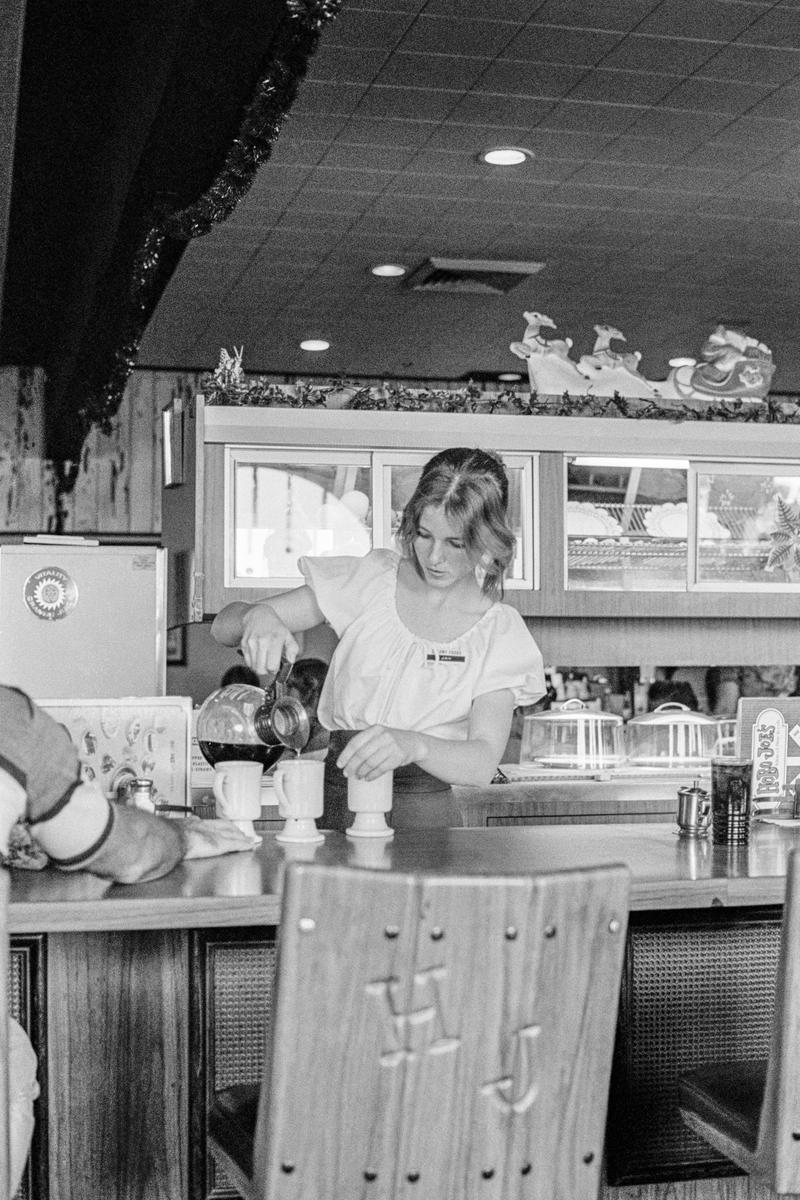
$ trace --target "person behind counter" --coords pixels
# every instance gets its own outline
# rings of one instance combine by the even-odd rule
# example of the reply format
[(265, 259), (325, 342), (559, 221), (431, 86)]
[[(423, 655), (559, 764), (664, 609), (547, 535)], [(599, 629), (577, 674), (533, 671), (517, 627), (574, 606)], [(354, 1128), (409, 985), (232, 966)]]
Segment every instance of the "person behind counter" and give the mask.
[[(30, 846), (27, 829), (54, 866), (66, 871), (83, 870), (122, 883), (153, 879), (169, 872), (181, 859), (207, 857), (252, 848), (253, 843), (231, 822), (219, 820), (202, 822), (194, 818), (178, 821), (157, 817), (139, 809), (110, 803), (96, 782), (81, 782), (78, 754), (65, 729), (19, 690), (0, 685), (0, 854), (6, 862), (15, 862), (15, 854), (9, 854), (12, 829), (25, 827), (23, 846)], [(36, 1054), (23, 1029), (9, 1018), (9, 1127), (11, 1196), (15, 1193), (24, 1169), (34, 1125), (33, 1103), (38, 1094)]]
[(452, 784), (483, 786), (491, 781), (507, 741), (514, 705), (534, 703), (545, 691), (542, 657), (517, 610), (501, 602), (504, 574), (513, 557), (516, 542), (507, 521), (508, 481), (500, 458), (480, 449), (452, 448), (435, 455), (423, 468), (418, 484), (403, 513), (397, 539), (402, 553), (378, 548), (361, 557), (305, 557), (298, 560), (304, 586), (251, 604), (236, 601), (222, 610), (212, 624), (212, 636), (225, 645), (241, 647), (246, 662), (260, 673), (277, 670), (283, 656), (293, 662), (299, 651), (294, 635), (327, 620), (339, 638), (320, 699), (319, 719), (332, 732), (326, 766), (324, 825), (333, 829), (349, 825), (346, 797), (347, 778), (372, 779), (393, 770), (395, 786), (392, 817), (394, 827), (459, 825)]

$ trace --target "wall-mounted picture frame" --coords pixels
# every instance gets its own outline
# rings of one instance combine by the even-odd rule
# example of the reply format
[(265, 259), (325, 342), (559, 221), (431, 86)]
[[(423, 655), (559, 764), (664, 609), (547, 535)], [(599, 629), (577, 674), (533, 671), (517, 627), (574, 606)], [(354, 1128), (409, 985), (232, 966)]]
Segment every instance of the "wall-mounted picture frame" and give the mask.
[(181, 666), (186, 665), (186, 628), (183, 624), (168, 629), (166, 641), (166, 661), (168, 666)]
[(184, 462), (183, 443), (184, 421), (183, 397), (174, 397), (170, 404), (162, 408), (162, 468), (163, 486), (167, 488), (181, 485), (184, 481)]

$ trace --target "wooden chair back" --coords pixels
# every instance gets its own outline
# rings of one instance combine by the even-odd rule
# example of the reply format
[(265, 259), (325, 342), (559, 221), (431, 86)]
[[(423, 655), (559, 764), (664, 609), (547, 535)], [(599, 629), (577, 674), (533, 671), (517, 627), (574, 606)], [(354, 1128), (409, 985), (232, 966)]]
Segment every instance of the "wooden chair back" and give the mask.
[(607, 866), (540, 876), (497, 877), (402, 874), (296, 862), (288, 866), (281, 926), (274, 1029), (260, 1097), (255, 1144), (255, 1194), (267, 1200), (340, 1200), (345, 1197), (391, 1200), (582, 1200), (597, 1196), (628, 908), (629, 871), (623, 866)]
[(788, 856), (787, 881), (776, 987), (774, 1018), (756, 1153), (758, 1176), (768, 1180), (771, 1187), (779, 1193), (800, 1193), (800, 851), (793, 849)]

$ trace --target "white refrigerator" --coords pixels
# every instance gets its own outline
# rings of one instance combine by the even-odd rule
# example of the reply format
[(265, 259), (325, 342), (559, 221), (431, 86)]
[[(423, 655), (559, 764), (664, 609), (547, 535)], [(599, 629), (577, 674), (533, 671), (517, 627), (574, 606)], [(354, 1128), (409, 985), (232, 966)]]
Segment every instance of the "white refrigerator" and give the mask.
[(38, 537), (0, 546), (0, 683), (20, 687), (34, 699), (136, 696), (163, 696), (166, 689), (166, 550), (148, 545), (101, 545), (85, 539)]

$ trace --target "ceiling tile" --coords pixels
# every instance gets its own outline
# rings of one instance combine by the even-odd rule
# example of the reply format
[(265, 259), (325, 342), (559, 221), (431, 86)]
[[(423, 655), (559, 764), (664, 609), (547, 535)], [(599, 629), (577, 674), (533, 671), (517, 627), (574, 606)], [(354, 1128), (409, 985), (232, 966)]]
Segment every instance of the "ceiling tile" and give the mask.
[(634, 105), (604, 104), (594, 104), (575, 102), (567, 99), (552, 107), (542, 120), (543, 125), (552, 130), (567, 130), (604, 134), (610, 137), (620, 134), (629, 128), (642, 113), (642, 107)]
[(579, 26), (584, 28), (625, 33), (638, 26), (654, 9), (659, 7), (663, 0), (614, 0), (613, 4), (605, 0), (546, 0), (541, 6), (536, 8), (535, 21), (547, 24), (570, 26)]
[(699, 74), (676, 83), (663, 102), (669, 108), (736, 115), (749, 110), (772, 93), (773, 85), (731, 80), (708, 79)]
[(734, 38), (749, 26), (758, 17), (759, 10), (737, 0), (702, 0), (701, 4), (693, 0), (662, 0), (640, 23), (637, 32), (670, 37), (684, 37), (717, 40), (722, 36), (726, 41)]
[(578, 66), (593, 67), (611, 53), (619, 41), (620, 35), (583, 29), (569, 29), (562, 26), (550, 26), (533, 22), (513, 37), (500, 56), (506, 58), (565, 64), (571, 68)]
[(356, 110), (358, 116), (371, 118), (380, 117), (407, 118), (432, 121), (440, 121), (450, 112), (457, 100), (460, 93), (456, 91), (439, 91), (428, 88), (414, 88), (373, 86), (362, 98)]
[(641, 163), (664, 164), (676, 163), (686, 158), (691, 151), (683, 138), (661, 138), (637, 136), (625, 133), (603, 145), (602, 154), (610, 159)]
[[(520, 28), (519, 21), (490, 20), (472, 19), (465, 17), (455, 22), (448, 16), (439, 17), (422, 13), (413, 23), (400, 42), (398, 49), (404, 51), (420, 51), (429, 53), (460, 54), (473, 56), (494, 55), (500, 52)], [(502, 14), (502, 6), (498, 6), (496, 11)]]
[(415, 4), (410, 11), (404, 11), (401, 5), (388, 9), (375, 5), (361, 10), (348, 3), (343, 6), (335, 20), (325, 28), (322, 38), (320, 54), (329, 46), (342, 46), (350, 50), (369, 47), (392, 49), (403, 36), (415, 18), (415, 12), (419, 5)]
[(618, 161), (588, 163), (572, 174), (569, 179), (570, 184), (581, 185), (622, 186), (641, 188), (647, 186), (658, 171), (652, 165), (627, 163)]
[(571, 100), (612, 102), (634, 104), (653, 104), (671, 92), (682, 81), (680, 76), (651, 72), (615, 70), (599, 68), (580, 79), (572, 89), (569, 96)]
[(297, 97), (292, 111), (302, 115), (318, 112), (328, 116), (332, 114), (351, 114), (365, 93), (366, 89), (364, 84), (320, 82), (308, 79), (299, 87)]
[(786, 83), (800, 75), (800, 50), (753, 46), (742, 43), (735, 43), (719, 49), (706, 62), (702, 73), (710, 77), (778, 85)]
[(399, 52), (391, 56), (377, 77), (376, 82), (383, 85), (422, 87), (434, 86), (438, 89), (448, 89), (467, 90), (476, 83), (493, 59), (488, 57)]
[(555, 101), (482, 92), (471, 92), (456, 101), (449, 116), (453, 122), (461, 124), (483, 124), (490, 126), (534, 127), (553, 109)]
[(730, 116), (726, 114), (712, 112), (684, 111), (664, 106), (653, 106), (640, 115), (628, 126), (627, 133), (636, 136), (667, 138), (686, 138), (689, 143), (696, 144), (698, 140), (709, 138), (730, 125)]
[[(772, 118), (794, 122), (800, 124), (800, 83), (794, 82), (775, 89), (767, 96), (753, 105), (748, 115), (758, 118)], [(800, 14), (798, 14), (798, 23), (800, 23)]]
[(382, 48), (351, 48), (331, 46), (311, 59), (308, 72), (307, 79), (315, 81), (358, 83), (364, 84), (372, 82), (380, 71), (387, 59), (387, 52)]
[(394, 170), (384, 171), (365, 167), (357, 169), (353, 168), (320, 166), (311, 177), (312, 185), (335, 190), (350, 190), (366, 193), (380, 193), (395, 175)]
[[(424, 7), (426, 13), (436, 16), (444, 16), (461, 19), (477, 14), (485, 13), (488, 6), (484, 3), (478, 6), (471, 0), (425, 0), (424, 6), (417, 0), (417, 7)], [(507, 21), (517, 21), (521, 23), (528, 19), (532, 11), (536, 9), (541, 0), (502, 0), (502, 7), (500, 11), (503, 19)]]
[(653, 71), (672, 74), (689, 75), (696, 71), (725, 44), (723, 40), (694, 40), (680, 36), (672, 38), (647, 36), (633, 34), (621, 40), (603, 59), (602, 66), (641, 71)]
[(777, 4), (756, 18), (739, 36), (738, 41), (747, 43), (800, 49), (800, 12), (796, 5)]
[(507, 58), (497, 58), (490, 63), (472, 87), (477, 91), (497, 92), (536, 97), (556, 98), (566, 95), (587, 75), (587, 68), (565, 64)]
[(415, 151), (412, 147), (356, 145), (338, 140), (327, 150), (321, 161), (321, 166), (337, 168), (355, 168), (390, 172), (402, 169), (415, 157)]
[(356, 112), (345, 121), (338, 138), (339, 141), (354, 144), (414, 147), (424, 144), (431, 135), (432, 129), (431, 123), (414, 119), (378, 117), (368, 117)]
[(745, 115), (718, 132), (715, 141), (740, 148), (746, 147), (757, 154), (765, 152), (789, 149), (800, 143), (800, 124), (759, 118), (755, 116)]

